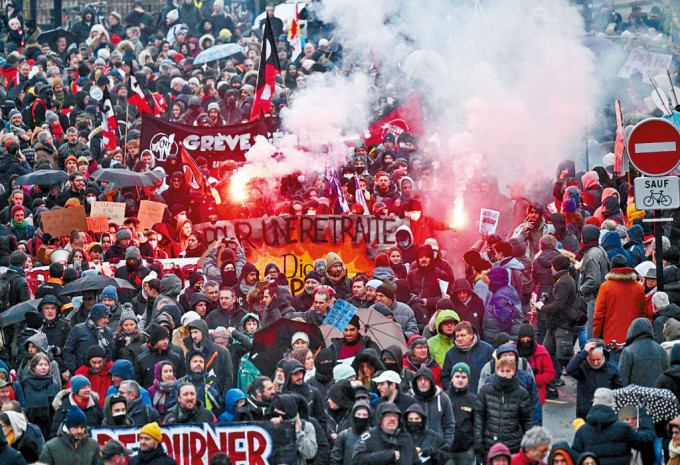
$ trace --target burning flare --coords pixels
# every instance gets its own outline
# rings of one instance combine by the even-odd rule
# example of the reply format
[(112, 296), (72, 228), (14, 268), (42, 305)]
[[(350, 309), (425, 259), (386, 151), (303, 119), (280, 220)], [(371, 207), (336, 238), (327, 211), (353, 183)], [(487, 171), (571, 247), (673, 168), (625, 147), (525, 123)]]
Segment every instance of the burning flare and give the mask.
[(463, 197), (457, 197), (454, 201), (454, 209), (452, 217), (452, 222), (450, 226), (455, 230), (459, 230), (463, 229), (466, 225), (467, 221), (467, 217), (466, 213), (464, 209), (464, 201)]

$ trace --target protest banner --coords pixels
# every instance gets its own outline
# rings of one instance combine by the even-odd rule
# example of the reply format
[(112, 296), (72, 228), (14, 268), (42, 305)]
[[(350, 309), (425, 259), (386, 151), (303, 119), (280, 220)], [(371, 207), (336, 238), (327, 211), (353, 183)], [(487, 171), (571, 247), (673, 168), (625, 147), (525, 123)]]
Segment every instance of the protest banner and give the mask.
[(388, 133), (392, 133), (397, 138), (403, 133), (407, 132), (416, 136), (422, 136), (424, 133), (424, 125), (420, 98), (418, 94), (414, 93), (408, 97), (396, 108), (381, 118), (369, 124), (368, 130), (364, 137), (367, 146), (374, 144), (382, 144), (384, 136)]
[[(294, 421), (284, 421), (277, 425), (271, 422), (212, 424), (207, 423), (166, 426), (162, 426), (162, 446), (169, 455), (174, 458), (178, 465), (208, 465), (211, 458), (217, 453), (224, 453), (228, 455), (233, 465), (269, 465), (290, 464), (296, 462), (295, 430)], [(112, 428), (102, 427), (91, 429), (92, 437), (101, 446), (111, 439), (116, 439), (136, 453), (139, 449), (139, 432), (142, 427), (132, 427)]]
[(333, 306), (329, 309), (325, 318), (324, 319), (324, 323), (336, 329), (341, 332), (343, 332), (345, 328), (357, 311), (357, 307), (341, 299), (338, 299)]
[(479, 230), (480, 234), (490, 235), (495, 233), (497, 228), (500, 212), (494, 210), (486, 209), (482, 208), (480, 212), (480, 225)]
[(95, 233), (99, 233), (103, 232), (108, 231), (109, 227), (109, 223), (107, 215), (99, 215), (87, 217), (87, 231)]
[(314, 261), (319, 258), (325, 258), (328, 252), (335, 252), (342, 258), (349, 275), (375, 268), (374, 259), (377, 254), (396, 244), (394, 234), (400, 226), (409, 224), (409, 220), (390, 216), (381, 217), (354, 215), (332, 215), (296, 216), (219, 221), (212, 223), (202, 223), (194, 225), (194, 229), (203, 233), (208, 243), (227, 238), (235, 237), (246, 250), (246, 259), (262, 270), (270, 263), (275, 263), (288, 279), (293, 295), (303, 288), (305, 274), (312, 270)]
[(72, 230), (77, 229), (85, 231), (88, 225), (84, 206), (79, 206), (59, 209), (43, 212), (41, 219), (43, 227), (43, 231), (49, 234), (53, 237), (59, 237), (68, 236)]
[(632, 49), (627, 59), (617, 76), (621, 78), (629, 79), (633, 73), (640, 72), (642, 75), (642, 82), (651, 85), (651, 78), (660, 74), (665, 74), (670, 67), (673, 55), (669, 54), (656, 53), (641, 49)]
[(279, 118), (266, 118), (246, 123), (215, 127), (202, 127), (169, 122), (145, 113), (142, 117), (142, 125), (140, 147), (142, 155), (148, 151), (152, 154), (154, 161), (154, 166), (160, 166), (167, 170), (169, 157), (175, 157), (179, 159), (179, 148), (182, 144), (190, 156), (195, 160), (199, 157), (207, 159), (211, 176), (216, 177), (219, 166), (226, 160), (245, 161), (245, 153), (254, 145), (256, 135), (266, 135), (272, 143), (277, 143), (284, 133), (279, 130)]
[(93, 216), (106, 215), (109, 221), (118, 225), (122, 225), (125, 218), (125, 212), (126, 204), (122, 202), (114, 202), (96, 201), (91, 204), (91, 210), (90, 215)]
[(153, 225), (162, 221), (164, 211), (166, 207), (165, 203), (145, 200), (141, 200), (138, 215), (137, 217), (140, 222), (139, 227), (140, 232), (151, 228)]

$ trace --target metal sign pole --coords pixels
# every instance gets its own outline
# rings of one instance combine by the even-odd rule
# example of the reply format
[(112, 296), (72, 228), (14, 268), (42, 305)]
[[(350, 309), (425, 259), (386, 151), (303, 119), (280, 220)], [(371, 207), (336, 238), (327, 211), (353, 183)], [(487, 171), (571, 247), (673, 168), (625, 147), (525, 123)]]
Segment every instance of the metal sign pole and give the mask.
[(664, 291), (663, 259), (662, 232), (662, 223), (667, 222), (672, 222), (673, 218), (663, 218), (658, 216), (657, 210), (655, 210), (655, 218), (651, 219), (643, 219), (642, 221), (646, 223), (654, 223), (655, 247), (655, 255), (657, 279), (657, 291)]

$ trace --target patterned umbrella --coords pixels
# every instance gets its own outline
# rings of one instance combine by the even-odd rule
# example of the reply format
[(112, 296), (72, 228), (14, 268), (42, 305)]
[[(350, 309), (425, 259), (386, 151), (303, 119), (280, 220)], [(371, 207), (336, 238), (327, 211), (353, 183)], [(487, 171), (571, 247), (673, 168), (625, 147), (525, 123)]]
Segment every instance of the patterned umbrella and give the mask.
[(673, 419), (680, 415), (680, 406), (676, 397), (670, 390), (644, 387), (636, 385), (630, 385), (623, 388), (613, 390), (615, 405), (615, 411), (618, 412), (622, 407), (627, 406), (641, 407), (646, 406), (649, 414), (653, 422), (668, 421)]

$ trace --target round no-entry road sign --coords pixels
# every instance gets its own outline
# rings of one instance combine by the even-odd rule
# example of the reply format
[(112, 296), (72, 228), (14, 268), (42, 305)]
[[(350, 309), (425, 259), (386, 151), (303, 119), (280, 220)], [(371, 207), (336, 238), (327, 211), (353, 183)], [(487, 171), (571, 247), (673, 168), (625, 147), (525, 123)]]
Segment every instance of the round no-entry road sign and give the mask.
[(680, 161), (680, 133), (674, 124), (665, 119), (657, 118), (651, 118), (642, 121), (633, 128), (628, 137), (627, 147), (631, 163), (642, 173), (651, 176), (660, 176), (668, 173), (674, 169)]

